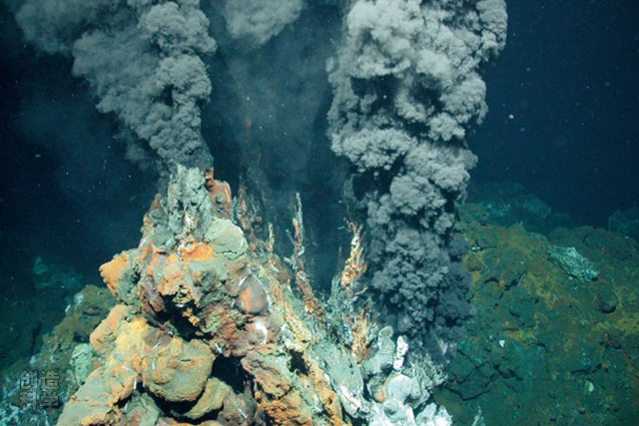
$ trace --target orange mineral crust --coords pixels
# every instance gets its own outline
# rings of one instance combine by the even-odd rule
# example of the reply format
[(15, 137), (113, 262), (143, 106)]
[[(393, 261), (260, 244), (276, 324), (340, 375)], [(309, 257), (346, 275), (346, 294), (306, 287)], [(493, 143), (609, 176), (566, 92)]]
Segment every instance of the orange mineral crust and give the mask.
[(126, 252), (122, 252), (121, 254), (115, 256), (111, 261), (104, 264), (100, 267), (100, 273), (104, 281), (112, 294), (116, 294), (119, 283), (128, 267), (128, 256)]

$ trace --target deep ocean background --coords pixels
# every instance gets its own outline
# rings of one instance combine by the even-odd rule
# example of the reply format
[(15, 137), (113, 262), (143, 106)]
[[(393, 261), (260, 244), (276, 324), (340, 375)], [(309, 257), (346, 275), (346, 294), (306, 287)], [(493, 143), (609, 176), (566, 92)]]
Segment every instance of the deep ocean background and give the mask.
[(471, 148), (479, 158), (479, 164), (473, 175), (474, 182), (512, 180), (523, 184), (527, 191), (537, 195), (554, 209), (568, 213), (583, 223), (606, 227), (608, 218), (614, 211), (639, 205), (639, 2), (630, 0), (620, 1), (585, 0), (551, 0), (533, 1), (509, 0), (508, 4), (509, 24), (507, 44), (499, 59), (492, 64), (485, 78), (488, 89), (489, 114), (471, 141)]

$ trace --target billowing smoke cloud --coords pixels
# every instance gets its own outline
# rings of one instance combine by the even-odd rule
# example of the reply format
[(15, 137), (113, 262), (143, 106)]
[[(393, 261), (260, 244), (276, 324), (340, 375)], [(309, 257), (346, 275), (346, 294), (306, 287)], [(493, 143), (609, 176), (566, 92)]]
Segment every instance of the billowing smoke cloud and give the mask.
[(228, 30), (232, 37), (238, 39), (245, 39), (254, 44), (262, 45), (278, 34), (289, 24), (293, 22), (299, 17), (304, 5), (303, 0), (274, 0), (266, 1), (244, 0), (226, 0), (222, 13), (226, 21)]
[(170, 169), (176, 163), (202, 167), (211, 167), (212, 157), (201, 135), (200, 105), (210, 96), (211, 86), (202, 57), (215, 52), (216, 44), (208, 34), (208, 20), (199, 8), (199, 0), (180, 0), (160, 2), (149, 0), (24, 0), (16, 17), (28, 40), (47, 52), (71, 55), (74, 59), (73, 74), (87, 80), (97, 96), (99, 112), (116, 114), (129, 134), (129, 158), (145, 163), (160, 157), (160, 170)]
[(358, 204), (366, 213), (370, 241), (368, 254), (375, 267), (371, 285), (391, 309), (386, 313), (395, 318), (399, 331), (422, 339), (434, 334), (445, 341), (454, 340), (470, 310), (465, 299), (467, 279), (460, 266), (462, 246), (452, 232), (455, 216), (455, 203), (463, 198), (475, 156), (467, 149), (464, 139), (471, 125), (481, 121), (487, 111), (485, 100), (486, 87), (479, 73), (481, 66), (499, 53), (505, 43), (507, 16), (504, 0), (356, 0), (345, 17), (343, 40), (336, 59), (328, 66), (335, 96), (329, 115), (333, 152), (349, 159), (355, 169), (353, 192)]

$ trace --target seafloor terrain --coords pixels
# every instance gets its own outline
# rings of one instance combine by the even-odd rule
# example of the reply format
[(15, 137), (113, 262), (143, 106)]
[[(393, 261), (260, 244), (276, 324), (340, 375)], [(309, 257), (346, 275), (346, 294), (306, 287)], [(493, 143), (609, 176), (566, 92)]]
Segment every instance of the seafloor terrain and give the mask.
[[(639, 297), (636, 290), (639, 277), (639, 246), (634, 239), (606, 230), (583, 226), (573, 228), (569, 217), (553, 213), (540, 199), (524, 194), (518, 186), (502, 186), (475, 190), (469, 203), (461, 207), (459, 227), (471, 246), (464, 263), (473, 276), (470, 297), (475, 312), (448, 371), (448, 381), (434, 393), (436, 401), (453, 415), (454, 424), (469, 425), (482, 419), (486, 425), (605, 425), (633, 425), (639, 415)], [(1, 357), (4, 379), (3, 424), (45, 424), (45, 411), (30, 412), (20, 409), (17, 381), (21, 371), (34, 368), (60, 371), (62, 400), (66, 402), (84, 381), (97, 381), (95, 371), (114, 361), (103, 360), (120, 351), (130, 360), (136, 351), (159, 351), (153, 367), (171, 370), (162, 357), (173, 352), (201, 352), (203, 360), (208, 351), (167, 337), (145, 342), (146, 348), (132, 346), (104, 349), (116, 344), (121, 334), (144, 332), (135, 326), (135, 315), (122, 313), (140, 301), (137, 296), (118, 295), (125, 304), (112, 310), (115, 300), (103, 285), (86, 287), (73, 298), (62, 321), (50, 331), (36, 319), (56, 316), (60, 306), (41, 283), (42, 290), (16, 307), (21, 312), (38, 312), (20, 321), (6, 319), (17, 339), (2, 339)], [(283, 392), (300, 386), (299, 377), (311, 377), (321, 392), (322, 413), (337, 422), (342, 417), (331, 386), (307, 368), (314, 368), (313, 358), (326, 356), (318, 346), (302, 339), (295, 342), (315, 348), (295, 360), (295, 375), (276, 363), (267, 368), (269, 358), (251, 356), (238, 344), (232, 356), (243, 358), (262, 385), (280, 376), (292, 381), (276, 383), (257, 405), (282, 418), (304, 412), (304, 401)], [(233, 386), (213, 381), (200, 383), (211, 390), (208, 410), (219, 413), (218, 420), (232, 423), (238, 408), (224, 410), (224, 404), (238, 404), (247, 411), (255, 409), (254, 402), (242, 394), (243, 382), (230, 380), (233, 373), (218, 370), (231, 367), (227, 363), (215, 371)], [(141, 390), (129, 405), (113, 405), (134, 419), (136, 410), (147, 410), (140, 420), (154, 421), (160, 413), (147, 413), (153, 404)], [(168, 381), (170, 386), (148, 379), (150, 392), (175, 401), (174, 411), (188, 395), (172, 395), (190, 387)], [(259, 314), (267, 301), (248, 296), (239, 299), (244, 305), (237, 316)], [(74, 424), (81, 414), (69, 413), (72, 405), (86, 416), (92, 401), (75, 399), (61, 424)], [(246, 348), (262, 338), (263, 329), (254, 326)], [(168, 308), (149, 305), (145, 309), (162, 319)], [(191, 325), (202, 326), (193, 312), (181, 312)], [(48, 276), (61, 277), (62, 267), (48, 267)], [(110, 319), (98, 328), (89, 342), (89, 335), (111, 310)], [(281, 325), (288, 324), (301, 307), (297, 305)], [(124, 367), (116, 365), (117, 373), (134, 380)], [(60, 415), (60, 409), (48, 412), (52, 422)], [(197, 424), (218, 424), (202, 416)], [(105, 277), (114, 291), (114, 278), (106, 272)], [(146, 249), (142, 246), (132, 253), (141, 257)], [(257, 285), (241, 292), (261, 292)], [(310, 294), (306, 295), (306, 307), (313, 306)], [(304, 425), (314, 416), (297, 418)], [(130, 369), (150, 368), (131, 364)], [(207, 257), (196, 251), (191, 256)], [(177, 380), (194, 381), (191, 376)], [(172, 411), (164, 405), (157, 410)], [(40, 352), (28, 359), (33, 350)], [(71, 272), (66, 279), (74, 280)]]
[[(453, 360), (446, 385), (435, 396), (461, 424), (470, 424), (478, 408), (482, 409), (487, 425), (636, 425), (639, 414), (639, 246), (635, 240), (620, 234), (587, 226), (549, 229), (552, 224), (569, 222), (568, 218), (553, 214), (539, 199), (519, 193), (503, 199), (497, 191), (493, 192), (492, 198), (462, 206), (460, 225), (472, 249), (465, 258), (465, 265), (472, 275), (471, 301), (476, 311), (475, 319), (467, 325), (467, 333), (459, 344), (457, 355)], [(562, 262), (556, 247), (574, 247), (575, 251), (560, 250), (566, 261)], [(547, 228), (547, 234), (531, 233), (529, 228), (540, 230)]]

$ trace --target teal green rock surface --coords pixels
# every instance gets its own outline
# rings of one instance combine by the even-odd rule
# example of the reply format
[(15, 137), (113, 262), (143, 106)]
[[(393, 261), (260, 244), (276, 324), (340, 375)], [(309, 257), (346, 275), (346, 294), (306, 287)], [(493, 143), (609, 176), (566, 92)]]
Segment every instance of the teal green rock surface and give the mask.
[[(618, 426), (635, 425), (639, 416), (639, 272), (639, 243), (622, 235), (590, 227), (558, 228), (544, 236), (528, 232), (523, 225), (498, 226), (478, 204), (462, 206), (460, 227), (473, 249), (465, 256), (465, 265), (472, 275), (471, 300), (476, 312), (451, 364), (447, 383), (435, 393), (436, 399), (453, 415), (456, 425), (473, 425), (479, 409), (486, 425), (603, 425)], [(547, 254), (558, 247), (574, 247), (573, 265), (559, 266), (550, 260)], [(596, 281), (591, 281), (595, 269), (599, 273)]]

